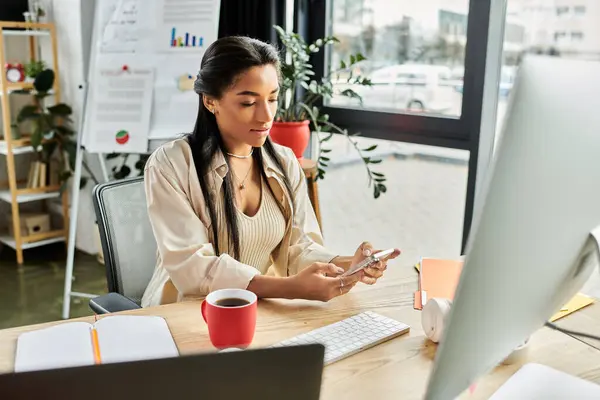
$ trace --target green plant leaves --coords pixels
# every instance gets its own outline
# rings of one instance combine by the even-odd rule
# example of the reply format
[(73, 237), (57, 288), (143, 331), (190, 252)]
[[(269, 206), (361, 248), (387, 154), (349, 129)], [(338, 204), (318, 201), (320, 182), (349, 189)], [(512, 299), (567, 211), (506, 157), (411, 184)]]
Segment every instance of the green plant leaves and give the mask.
[(54, 71), (50, 69), (45, 69), (38, 74), (35, 79), (33, 85), (37, 92), (42, 93), (47, 93), (52, 88), (54, 83), (55, 77)]
[(33, 131), (31, 135), (30, 142), (34, 150), (38, 148), (41, 144), (43, 139), (43, 134), (41, 129), (39, 120), (34, 120), (33, 123)]
[(377, 198), (387, 190), (384, 175), (371, 169), (372, 165), (380, 163), (381, 159), (375, 159), (367, 154), (376, 149), (376, 144), (361, 150), (353, 137), (359, 133), (352, 134), (329, 121), (329, 116), (321, 113), (319, 107), (313, 106), (320, 101), (331, 98), (339, 91), (339, 95), (358, 100), (362, 103), (362, 98), (355, 90), (348, 88), (337, 90), (332, 79), (333, 75), (350, 68), (349, 75), (345, 80), (352, 85), (368, 86), (373, 85), (369, 79), (356, 73), (356, 68), (350, 67), (367, 59), (362, 53), (351, 54), (347, 59), (340, 61), (339, 69), (331, 72), (319, 79), (310, 78), (315, 75), (310, 60), (312, 56), (328, 45), (339, 42), (335, 36), (328, 36), (307, 44), (301, 36), (296, 33), (288, 32), (276, 24), (274, 28), (285, 50), (281, 56), (281, 83), (279, 97), (277, 120), (284, 122), (311, 120), (311, 128), (316, 132), (319, 141), (317, 161), (318, 170), (317, 179), (323, 179), (331, 159), (330, 149), (324, 147), (335, 133), (344, 135), (355, 148), (359, 154), (366, 168), (369, 180), (369, 186), (373, 185), (374, 197)]
[(16, 119), (17, 123), (20, 123), (26, 120), (35, 119), (39, 118), (40, 114), (39, 109), (37, 106), (33, 105), (25, 105), (19, 112)]
[(77, 147), (76, 143), (72, 141), (67, 141), (63, 143), (63, 148), (66, 153), (67, 153), (68, 157), (68, 161), (70, 169), (73, 171), (75, 170), (76, 159)]
[(129, 166), (125, 165), (121, 165), (120, 168), (116, 167), (116, 166), (112, 168), (113, 175), (115, 179), (123, 179), (129, 176), (131, 172), (131, 168)]
[(53, 106), (51, 106), (47, 108), (48, 112), (54, 116), (66, 117), (71, 115), (72, 113), (72, 109), (69, 105), (62, 103), (60, 103)]
[(38, 61), (33, 61), (29, 62), (24, 65), (24, 71), (26, 75), (27, 76), (31, 78), (35, 78), (38, 74), (46, 68), (45, 62), (42, 60), (36, 60)]

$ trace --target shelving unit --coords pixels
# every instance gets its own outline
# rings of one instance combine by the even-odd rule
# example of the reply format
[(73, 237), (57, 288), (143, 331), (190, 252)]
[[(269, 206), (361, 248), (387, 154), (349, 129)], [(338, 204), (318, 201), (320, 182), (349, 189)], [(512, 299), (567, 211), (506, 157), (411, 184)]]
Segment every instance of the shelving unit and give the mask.
[[(0, 158), (6, 158), (8, 182), (0, 182), (0, 201), (6, 202), (11, 205), (13, 230), (14, 236), (0, 234), (0, 242), (15, 249), (17, 254), (17, 262), (21, 265), (24, 261), (23, 250), (54, 243), (68, 240), (69, 216), (68, 195), (66, 190), (61, 196), (60, 186), (49, 186), (38, 188), (24, 188), (17, 179), (17, 174), (14, 157), (34, 153), (30, 140), (26, 135), (21, 139), (12, 139), (11, 125), (12, 119), (10, 100), (11, 93), (33, 90), (32, 82), (24, 82), (12, 83), (7, 81), (5, 68), (6, 64), (5, 41), (8, 36), (25, 36), (29, 38), (29, 56), (31, 61), (36, 60), (37, 41), (39, 37), (50, 37), (52, 52), (52, 68), (55, 74), (54, 86), (52, 91), (56, 103), (60, 102), (59, 71), (57, 53), (57, 43), (55, 26), (50, 24), (10, 22), (0, 21), (0, 99), (2, 111), (2, 128), (3, 137), (0, 141)], [(24, 203), (50, 200), (61, 197), (62, 209), (63, 228), (47, 232), (30, 235), (24, 235), (21, 231), (21, 214), (20, 205)], [(23, 30), (13, 30), (9, 28), (20, 28)]]

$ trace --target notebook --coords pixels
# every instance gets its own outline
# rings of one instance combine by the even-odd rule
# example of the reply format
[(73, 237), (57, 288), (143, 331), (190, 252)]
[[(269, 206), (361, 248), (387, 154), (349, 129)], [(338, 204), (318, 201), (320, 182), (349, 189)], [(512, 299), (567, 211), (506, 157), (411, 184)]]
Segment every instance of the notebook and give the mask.
[(91, 324), (84, 322), (72, 322), (60, 324), (55, 326), (21, 334), (18, 338), (15, 360), (15, 372), (82, 366), (149, 359), (176, 357), (179, 353), (166, 322), (163, 318), (154, 316), (107, 316)]
[(422, 258), (419, 263), (419, 290), (415, 293), (414, 300), (414, 309), (421, 310), (427, 299), (436, 298), (446, 298), (452, 300), (454, 296), (454, 293), (458, 284), (463, 264), (463, 260), (449, 260), (430, 258)]

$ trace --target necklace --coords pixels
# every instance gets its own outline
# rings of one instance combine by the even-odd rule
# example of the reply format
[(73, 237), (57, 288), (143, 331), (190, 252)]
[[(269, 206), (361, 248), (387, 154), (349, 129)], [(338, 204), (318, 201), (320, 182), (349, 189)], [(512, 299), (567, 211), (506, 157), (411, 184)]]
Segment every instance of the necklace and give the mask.
[(227, 152), (227, 155), (233, 157), (241, 159), (246, 159), (251, 157), (253, 153), (254, 149), (255, 148), (252, 148), (249, 154), (244, 156), (238, 155), (231, 153)]
[[(240, 182), (238, 187), (240, 191), (245, 189), (245, 185), (244, 183), (253, 167), (253, 165), (251, 165), (246, 174), (243, 180)], [(238, 180), (239, 182), (239, 179), (233, 170), (232, 168), (232, 171), (237, 181)]]

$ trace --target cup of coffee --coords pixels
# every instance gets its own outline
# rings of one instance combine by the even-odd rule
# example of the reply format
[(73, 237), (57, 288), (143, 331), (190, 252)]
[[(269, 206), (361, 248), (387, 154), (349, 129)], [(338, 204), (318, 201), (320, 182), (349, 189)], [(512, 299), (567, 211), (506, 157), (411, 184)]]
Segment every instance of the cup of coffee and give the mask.
[(257, 309), (257, 296), (252, 292), (242, 289), (222, 289), (210, 293), (201, 304), (201, 310), (203, 318), (208, 325), (209, 335), (212, 345), (219, 349), (223, 349), (233, 347), (245, 349), (251, 344), (255, 332)]

